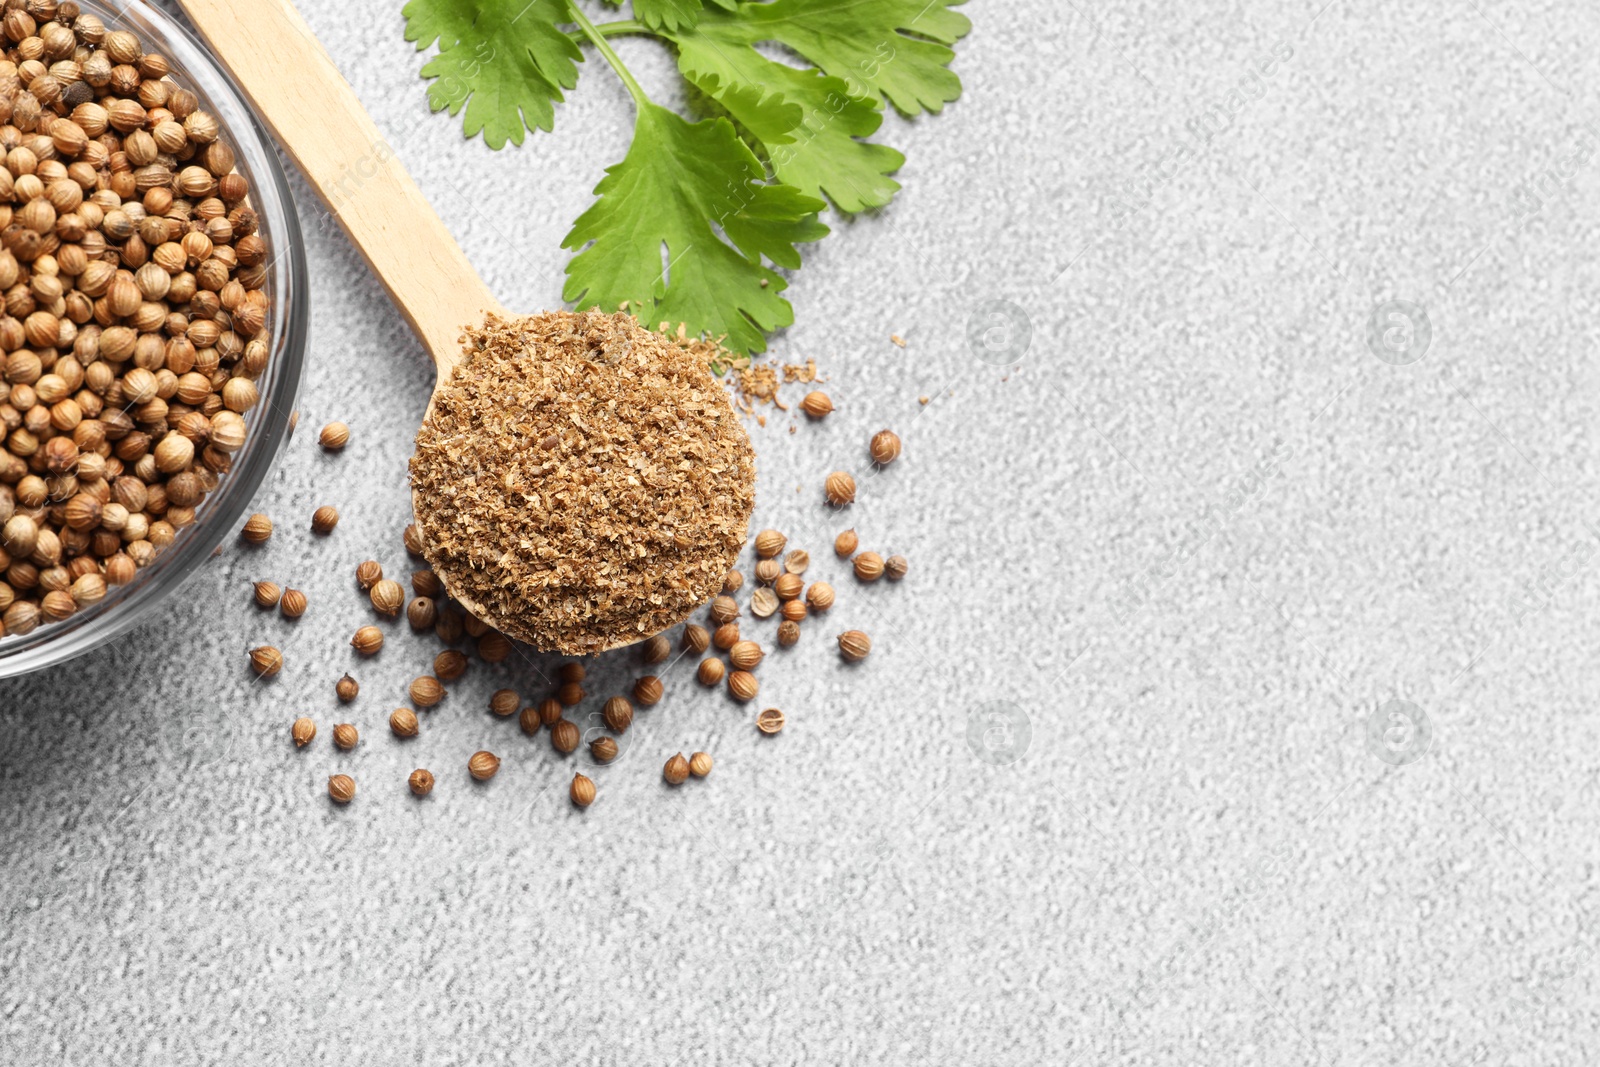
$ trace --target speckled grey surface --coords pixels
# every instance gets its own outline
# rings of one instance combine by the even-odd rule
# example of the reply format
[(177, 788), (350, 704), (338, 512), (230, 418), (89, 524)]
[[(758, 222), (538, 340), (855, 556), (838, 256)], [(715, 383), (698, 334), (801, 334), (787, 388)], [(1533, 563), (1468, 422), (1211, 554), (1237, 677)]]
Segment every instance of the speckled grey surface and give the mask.
[[(229, 547), (158, 617), (92, 658), (0, 686), (0, 1059), (8, 1063), (592, 1063), (1579, 1064), (1600, 1058), (1600, 967), (1594, 957), (1600, 873), (1597, 371), (1595, 100), (1600, 13), (1588, 2), (1247, 3), (968, 6), (976, 27), (956, 63), (968, 92), (938, 121), (887, 123), (909, 160), (892, 210), (837, 227), (792, 288), (799, 324), (775, 343), (784, 359), (818, 358), (840, 408), (823, 426), (759, 427), (761, 521), (790, 530), (842, 589), (833, 617), (762, 667), (763, 698), (791, 716), (781, 738), (758, 738), (748, 710), (698, 690), (680, 663), (583, 815), (565, 802), (569, 763), (483, 710), (500, 684), (542, 694), (546, 659), (473, 669), (411, 743), (390, 738), (382, 723), (434, 649), (399, 626), (375, 661), (356, 662), (345, 642), (366, 616), (349, 580), (362, 557), (403, 568), (404, 461), (432, 379), (422, 354), (342, 237), (311, 238), (315, 339), (298, 440), (259, 500), (282, 531), (261, 553)], [(305, 5), (308, 19), (492, 287), (509, 306), (533, 309), (558, 300), (565, 228), (625, 142), (626, 98), (592, 63), (552, 135), (495, 155), (425, 109), (414, 55), (389, 4)], [(868, 544), (907, 553), (914, 571), (901, 587), (856, 588), (824, 548), (837, 523), (816, 501), (823, 472), (861, 465), (866, 435), (885, 424), (902, 431), (906, 459), (865, 483), (852, 520)], [(1373, 306), (1397, 298), (1426, 306), (1433, 336), (1419, 359), (1398, 322), (1368, 346)], [(247, 580), (291, 580), (313, 599), (295, 626), (248, 607)], [(667, 754), (703, 747), (717, 754), (714, 776), (671, 791), (658, 775)], [(250, 685), (240, 650), (263, 640), (284, 646), (290, 666), (275, 684)], [(874, 632), (873, 659), (844, 669), (824, 638), (850, 622)], [(991, 300), (1025, 309), (1032, 344), (1011, 359)], [(321, 455), (307, 431), (337, 417), (355, 430), (342, 456)], [(506, 759), (492, 784), (467, 781), (465, 757), (487, 745)], [(359, 779), (357, 803), (333, 809), (320, 788), (336, 769)], [(316, 542), (302, 528), (324, 501), (345, 511), (335, 536)], [(286, 726), (300, 712), (324, 725), (312, 749), (294, 752)], [(405, 794), (404, 774), (426, 764), (441, 780), (426, 804)], [(594, 671), (602, 696), (638, 670), (618, 653)], [(626, 40), (649, 86), (668, 94), (668, 67)], [(327, 736), (346, 717), (365, 731), (357, 752), (336, 755)], [(348, 713), (335, 708), (331, 683), (348, 668), (364, 688)]]

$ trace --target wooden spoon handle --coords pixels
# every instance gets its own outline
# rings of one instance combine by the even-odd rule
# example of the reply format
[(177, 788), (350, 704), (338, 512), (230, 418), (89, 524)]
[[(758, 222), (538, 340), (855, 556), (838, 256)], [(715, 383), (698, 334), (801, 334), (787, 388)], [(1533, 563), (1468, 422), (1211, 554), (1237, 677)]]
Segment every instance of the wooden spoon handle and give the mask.
[(443, 375), (459, 356), (459, 334), (498, 305), (458, 245), (365, 112), (355, 94), (289, 0), (179, 0), (186, 13), (274, 133), (309, 179), (419, 336)]

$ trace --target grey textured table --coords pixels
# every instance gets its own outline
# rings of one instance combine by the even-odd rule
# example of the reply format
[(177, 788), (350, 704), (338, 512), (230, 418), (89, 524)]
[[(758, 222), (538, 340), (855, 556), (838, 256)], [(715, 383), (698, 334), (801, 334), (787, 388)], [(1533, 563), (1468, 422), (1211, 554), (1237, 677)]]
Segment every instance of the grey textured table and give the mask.
[[(266, 552), (225, 551), (155, 620), (91, 658), (0, 686), (0, 1059), (8, 1063), (614, 1063), (1577, 1064), (1600, 1058), (1594, 919), (1600, 896), (1597, 458), (1595, 100), (1600, 14), (1588, 3), (1252, 3), (968, 6), (976, 25), (957, 62), (967, 95), (938, 120), (886, 124), (907, 157), (901, 197), (880, 217), (839, 224), (791, 289), (799, 323), (774, 344), (784, 360), (818, 359), (840, 408), (823, 426), (753, 428), (761, 459), (759, 523), (789, 530), (842, 589), (833, 617), (762, 667), (763, 697), (792, 721), (775, 740), (674, 666), (662, 706), (640, 717), (587, 814), (567, 805), (568, 764), (483, 709), (500, 684), (540, 693), (548, 658), (473, 669), (411, 744), (390, 738), (383, 721), (435, 648), (398, 627), (376, 660), (356, 663), (346, 641), (366, 616), (349, 583), (365, 556), (403, 569), (404, 461), (432, 379), (421, 351), (340, 235), (311, 236), (315, 341), (297, 441), (259, 500), (283, 527)], [(308, 19), (493, 289), (512, 308), (558, 301), (565, 229), (626, 143), (627, 99), (591, 62), (552, 134), (496, 155), (430, 115), (392, 5), (305, 5)], [(905, 460), (865, 484), (852, 520), (868, 544), (908, 554), (914, 571), (900, 587), (856, 588), (825, 549), (837, 524), (816, 502), (822, 474), (861, 463), (867, 434), (887, 424), (906, 438)], [(247, 607), (248, 579), (271, 576), (308, 590), (312, 610), (294, 627)], [(348, 668), (361, 679), (359, 751), (334, 753), (332, 682)], [(658, 773), (667, 754), (705, 747), (719, 760), (712, 778), (672, 791)], [(276, 684), (250, 685), (241, 650), (270, 639), (291, 663)], [(853, 622), (878, 639), (869, 663), (843, 668), (825, 638)], [(648, 45), (620, 42), (651, 88), (670, 97), (670, 70)], [(592, 692), (616, 691), (639, 669), (622, 653), (596, 667)], [(487, 787), (465, 780), (467, 754), (487, 745), (506, 759)], [(321, 455), (313, 430), (336, 417), (355, 430), (344, 455)], [(336, 810), (321, 789), (335, 768), (357, 775), (358, 802)], [(325, 501), (345, 512), (335, 537), (315, 542), (302, 527)], [(293, 752), (286, 727), (302, 711), (324, 725), (313, 750)], [(417, 804), (402, 781), (419, 764), (440, 774), (434, 798)], [(1393, 299), (1425, 308), (1432, 338), (1398, 319)]]

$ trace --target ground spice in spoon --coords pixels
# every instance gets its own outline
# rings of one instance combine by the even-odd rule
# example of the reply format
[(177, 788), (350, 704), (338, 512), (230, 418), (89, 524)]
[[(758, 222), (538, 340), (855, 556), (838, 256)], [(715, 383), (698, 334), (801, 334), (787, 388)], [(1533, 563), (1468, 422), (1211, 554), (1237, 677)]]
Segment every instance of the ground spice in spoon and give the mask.
[(699, 357), (639, 325), (630, 315), (549, 312), (510, 320), (494, 317), (465, 335), (470, 359), (437, 392), (410, 465), (426, 557), (454, 595), (483, 607), (502, 631), (546, 651), (586, 654), (651, 636), (682, 620), (718, 592), (745, 541), (754, 499), (754, 452), (722, 386)]

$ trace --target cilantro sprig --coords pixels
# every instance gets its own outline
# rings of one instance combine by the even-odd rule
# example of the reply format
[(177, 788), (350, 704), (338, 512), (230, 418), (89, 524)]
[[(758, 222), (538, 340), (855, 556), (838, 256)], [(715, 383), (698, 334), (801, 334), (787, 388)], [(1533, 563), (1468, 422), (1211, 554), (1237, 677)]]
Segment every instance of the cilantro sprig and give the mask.
[[(431, 109), (462, 116), (464, 133), (498, 149), (553, 126), (555, 108), (577, 84), (584, 42), (593, 48), (627, 87), (636, 111), (633, 141), (623, 160), (607, 169), (591, 206), (577, 219), (562, 246), (573, 251), (562, 298), (585, 306), (626, 307), (648, 325), (665, 324), (718, 338), (736, 352), (765, 351), (765, 335), (794, 321), (780, 269), (801, 267), (800, 247), (830, 232), (817, 216), (829, 205), (847, 216), (886, 206), (901, 186), (892, 178), (906, 158), (893, 147), (872, 141), (889, 106), (907, 116), (937, 112), (960, 95), (960, 79), (949, 69), (955, 43), (971, 29), (956, 0), (631, 0), (631, 18), (594, 24), (574, 0), (409, 0), (404, 9), (407, 39), (437, 52), (422, 69)], [(706, 116), (694, 122), (651, 101), (608, 43), (621, 34), (653, 37), (672, 49)], [(795, 66), (770, 57), (774, 46), (802, 62)]]

